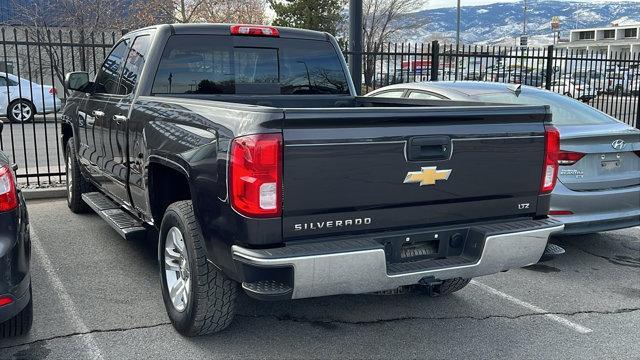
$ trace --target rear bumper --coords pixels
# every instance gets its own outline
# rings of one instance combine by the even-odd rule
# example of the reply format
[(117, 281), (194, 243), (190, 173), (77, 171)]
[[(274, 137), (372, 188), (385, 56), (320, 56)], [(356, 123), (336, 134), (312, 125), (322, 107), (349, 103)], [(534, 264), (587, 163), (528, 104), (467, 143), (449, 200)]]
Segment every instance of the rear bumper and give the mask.
[(551, 210), (570, 210), (574, 214), (554, 217), (566, 225), (562, 233), (568, 235), (584, 234), (625, 228), (640, 225), (640, 186), (600, 191), (573, 191), (569, 189), (560, 182), (558, 182), (551, 196)]
[[(235, 245), (232, 248), (233, 259), (247, 265), (259, 268), (279, 268), (288, 267), (292, 269), (290, 298), (304, 298), (343, 294), (355, 294), (393, 289), (401, 286), (417, 284), (424, 278), (443, 280), (460, 277), (471, 278), (525, 266), (538, 262), (546, 246), (549, 235), (562, 230), (564, 225), (557, 221), (548, 219), (536, 221), (521, 221), (473, 227), (469, 228), (470, 233), (481, 237), (477, 244), (482, 249), (477, 249), (478, 256), (471, 258), (466, 257), (435, 259), (424, 261), (397, 263), (388, 263), (385, 254), (385, 247), (373, 238), (361, 238), (350, 240), (298, 244), (276, 249), (254, 250)], [(248, 289), (247, 284), (243, 284), (244, 289)]]
[(21, 282), (12, 292), (5, 294), (0, 294), (0, 295), (5, 296), (10, 296), (13, 300), (10, 304), (6, 305), (0, 307), (0, 323), (4, 322), (12, 318), (22, 311), (26, 307), (29, 302), (31, 298), (31, 293), (29, 290), (31, 282), (30, 277), (25, 277)]

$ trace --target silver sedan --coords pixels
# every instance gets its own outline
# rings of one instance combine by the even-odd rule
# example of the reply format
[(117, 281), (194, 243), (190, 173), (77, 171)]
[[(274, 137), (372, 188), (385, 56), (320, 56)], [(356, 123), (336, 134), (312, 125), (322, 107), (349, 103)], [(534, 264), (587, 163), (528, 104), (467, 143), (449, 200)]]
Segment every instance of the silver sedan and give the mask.
[(625, 228), (640, 225), (640, 131), (605, 114), (585, 104), (562, 95), (532, 87), (501, 83), (479, 82), (424, 82), (392, 85), (370, 92), (367, 96), (433, 100), (444, 99), (509, 104), (550, 105), (554, 124), (561, 134), (561, 152), (559, 158), (559, 180), (552, 194), (550, 214), (565, 223), (565, 234), (581, 234)]

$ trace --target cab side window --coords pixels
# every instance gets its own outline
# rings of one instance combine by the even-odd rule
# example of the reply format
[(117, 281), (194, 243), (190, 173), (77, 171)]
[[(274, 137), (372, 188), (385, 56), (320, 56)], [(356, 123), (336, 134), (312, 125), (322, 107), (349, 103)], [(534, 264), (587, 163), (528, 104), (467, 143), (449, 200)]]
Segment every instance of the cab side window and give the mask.
[(136, 85), (143, 68), (150, 43), (150, 35), (143, 35), (135, 38), (127, 57), (126, 61), (125, 61), (119, 88), (118, 94), (125, 95), (132, 93)]
[(123, 40), (118, 43), (105, 60), (96, 77), (95, 84), (95, 92), (97, 93), (116, 94), (118, 87), (118, 81), (123, 58), (126, 56), (127, 46), (127, 40)]

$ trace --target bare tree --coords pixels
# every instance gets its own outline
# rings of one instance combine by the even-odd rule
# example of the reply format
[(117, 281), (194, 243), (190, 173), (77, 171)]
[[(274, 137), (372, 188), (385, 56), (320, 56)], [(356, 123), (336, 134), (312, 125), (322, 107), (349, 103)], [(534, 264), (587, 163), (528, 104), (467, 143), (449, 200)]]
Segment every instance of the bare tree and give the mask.
[[(386, 42), (396, 39), (399, 35), (408, 31), (426, 25), (415, 14), (415, 10), (424, 8), (428, 0), (364, 0), (363, 9), (363, 45), (366, 52), (380, 52)], [(368, 87), (372, 85), (372, 81), (375, 70), (375, 62), (376, 58), (372, 56), (366, 56), (363, 66), (365, 85)]]
[[(17, 1), (13, 0), (17, 18), (13, 20), (24, 27), (15, 33), (16, 37), (30, 42), (35, 45), (25, 45), (15, 46), (13, 50), (17, 61), (29, 64), (32, 80), (39, 82), (49, 82), (61, 84), (64, 79), (64, 72), (75, 70), (73, 65), (78, 65), (78, 69), (87, 71), (96, 67), (96, 62), (101, 61), (103, 53), (99, 51), (96, 55), (94, 44), (103, 42), (112, 43), (120, 34), (120, 29), (127, 23), (124, 14), (125, 4), (123, 0), (94, 0), (89, 2), (80, 0), (42, 0), (31, 2)], [(68, 42), (77, 43), (75, 47), (60, 45)], [(62, 27), (67, 28), (63, 32)]]
[(135, 0), (131, 6), (131, 22), (136, 28), (153, 25), (160, 23), (188, 23), (197, 21), (197, 17), (205, 0)]
[(201, 6), (196, 17), (198, 21), (207, 22), (237, 23), (252, 24), (266, 24), (268, 20), (267, 11), (267, 4), (266, 0), (205, 0)]

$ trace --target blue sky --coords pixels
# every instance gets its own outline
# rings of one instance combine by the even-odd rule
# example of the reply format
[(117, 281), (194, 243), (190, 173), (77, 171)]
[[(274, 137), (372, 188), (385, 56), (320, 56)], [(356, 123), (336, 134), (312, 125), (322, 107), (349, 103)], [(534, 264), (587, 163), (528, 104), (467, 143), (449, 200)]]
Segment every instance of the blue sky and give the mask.
[[(504, 2), (523, 2), (523, 0), (461, 0), (461, 6), (471, 6), (484, 5), (493, 3)], [(451, 7), (455, 7), (457, 3), (457, 0), (429, 0), (428, 4), (426, 8), (436, 8)], [(589, 0), (592, 2), (619, 2), (620, 0)], [(623, 0), (621, 1), (638, 2), (640, 2), (640, 0)], [(577, 1), (575, 0), (561, 0), (564, 1)], [(587, 0), (581, 0), (584, 1), (589, 1)]]

